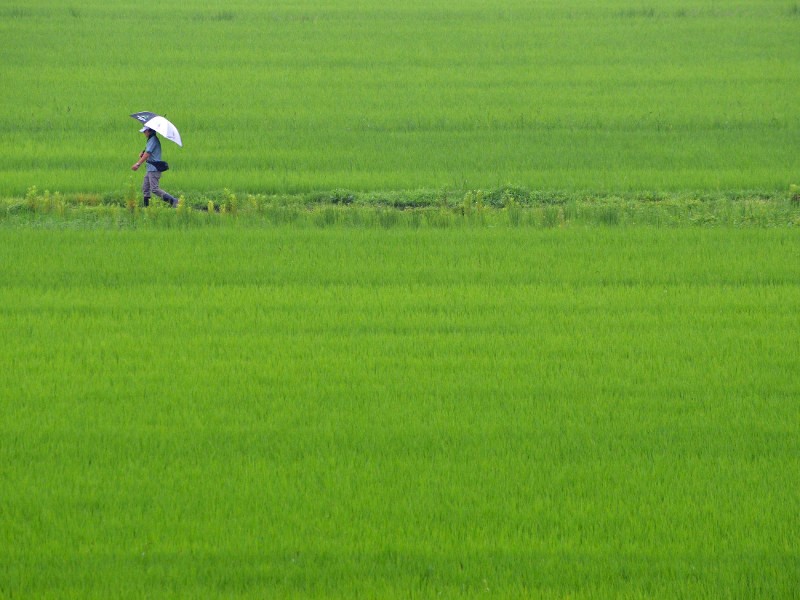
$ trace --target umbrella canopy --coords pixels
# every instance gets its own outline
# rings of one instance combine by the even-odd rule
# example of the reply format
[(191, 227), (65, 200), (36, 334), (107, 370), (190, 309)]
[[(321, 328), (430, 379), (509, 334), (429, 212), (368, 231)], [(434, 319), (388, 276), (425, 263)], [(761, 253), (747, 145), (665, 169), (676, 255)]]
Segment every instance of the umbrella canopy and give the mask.
[(144, 111), (132, 114), (130, 116), (142, 123), (144, 127), (151, 129), (162, 135), (164, 137), (182, 147), (182, 142), (180, 134), (175, 126), (164, 117), (151, 112)]

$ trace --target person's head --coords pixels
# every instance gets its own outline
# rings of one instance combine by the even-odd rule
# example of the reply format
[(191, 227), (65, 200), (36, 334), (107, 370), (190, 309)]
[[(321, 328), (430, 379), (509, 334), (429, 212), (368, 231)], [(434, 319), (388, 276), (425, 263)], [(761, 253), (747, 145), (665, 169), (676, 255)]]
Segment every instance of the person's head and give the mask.
[(143, 127), (140, 129), (140, 133), (142, 133), (147, 137), (149, 138), (154, 132), (155, 131), (147, 127)]

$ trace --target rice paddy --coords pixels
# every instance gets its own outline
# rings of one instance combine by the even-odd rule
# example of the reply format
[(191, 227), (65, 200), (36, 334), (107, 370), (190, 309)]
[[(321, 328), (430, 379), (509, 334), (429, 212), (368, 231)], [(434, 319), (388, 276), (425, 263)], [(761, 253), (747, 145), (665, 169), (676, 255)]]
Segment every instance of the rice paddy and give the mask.
[(155, 3), (144, 11), (125, 2), (90, 0), (72, 7), (50, 0), (6, 4), (0, 11), (0, 42), (4, 55), (0, 118), (5, 142), (0, 150), (0, 196), (22, 196), (29, 187), (66, 193), (125, 194), (128, 168), (144, 144), (128, 114), (144, 109), (167, 114), (184, 134), (184, 149), (167, 144), (164, 157), (173, 167), (164, 180), (166, 188), (191, 197), (227, 188), (240, 193), (299, 193), (345, 189), (364, 192), (427, 189), (496, 189), (508, 184), (533, 189), (596, 193), (758, 190), (784, 192), (800, 170), (800, 52), (796, 4), (784, 1), (631, 2), (626, 0), (564, 2), (508, 0), (499, 3), (480, 0), (381, 3), (347, 0), (262, 3), (240, 0), (217, 6), (195, 0)]
[[(234, 1), (217, 6), (191, 0), (142, 6), (92, 0), (75, 5), (39, 0), (0, 6), (0, 129), (0, 527), (0, 598), (794, 598), (800, 588), (800, 236), (797, 5), (785, 2), (506, 2)], [(130, 166), (144, 143), (130, 112), (164, 111), (181, 129), (186, 148), (165, 144), (164, 188), (182, 198), (177, 210), (155, 203), (145, 210)]]
[(501, 597), (694, 596), (790, 596), (797, 587), (798, 487), (798, 239), (793, 229), (666, 229), (601, 227), (564, 229), (256, 228), (240, 227), (136, 230), (3, 230), (0, 308), (3, 415), (3, 508), (0, 592), (9, 597), (267, 596), (284, 597), (471, 597), (488, 592)]

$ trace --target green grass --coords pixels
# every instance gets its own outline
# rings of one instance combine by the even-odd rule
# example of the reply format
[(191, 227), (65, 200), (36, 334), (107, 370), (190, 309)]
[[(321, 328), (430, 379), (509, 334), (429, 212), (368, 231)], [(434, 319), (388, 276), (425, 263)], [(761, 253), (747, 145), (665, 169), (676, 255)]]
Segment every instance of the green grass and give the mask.
[(793, 228), (708, 229), (631, 227), (491, 228), (274, 227), (267, 229), (226, 218), (220, 227), (76, 230), (0, 229), (0, 412), (0, 597), (549, 597), (790, 597), (797, 591), (800, 535), (798, 412), (800, 242)]
[[(0, 6), (0, 415), (0, 598), (470, 598), (790, 598), (800, 589), (800, 383), (800, 204), (798, 200), (800, 86), (799, 4), (785, 1), (522, 1), (234, 0), (217, 7), (195, 0), (138, 6), (111, 0), (10, 2)], [(165, 189), (183, 198), (179, 209), (140, 208), (139, 181), (129, 170), (144, 142), (129, 114), (143, 109), (164, 113), (181, 128), (185, 149), (165, 142)]]
[(540, 190), (622, 193), (631, 191), (784, 190), (797, 181), (800, 131), (800, 47), (797, 43), (797, 5), (783, 0), (684, 2), (581, 1), (568, 3), (476, 0), (384, 3), (346, 0), (263, 3), (247, 0), (226, 3), (224, 9), (193, 0), (148, 6), (147, 17), (127, 3), (89, 0), (71, 8), (53, 0), (38, 0), (0, 8), (0, 46), (4, 55), (0, 118), (5, 143), (0, 151), (0, 196), (21, 195), (31, 186), (69, 193), (118, 193), (125, 188), (129, 167), (144, 144), (128, 114), (143, 108), (165, 113), (179, 125), (186, 143), (184, 150), (167, 143), (166, 158), (174, 167), (163, 179), (166, 189), (190, 195), (230, 189), (245, 193), (294, 193), (340, 189), (363, 191), (495, 188), (509, 184)]
[(182, 196), (176, 211), (157, 200), (144, 210), (132, 186), (124, 197), (43, 192), (33, 187), (21, 198), (0, 199), (0, 227), (12, 229), (23, 227), (62, 229), (69, 228), (130, 229), (216, 227), (242, 224), (260, 227), (279, 227), (290, 224), (295, 227), (394, 228), (476, 228), (513, 227), (554, 228), (609, 226), (733, 228), (794, 227), (800, 225), (800, 204), (794, 189), (787, 193), (740, 193), (595, 195), (537, 192), (515, 187), (486, 190), (450, 191), (414, 190), (360, 193), (347, 190), (301, 194), (237, 194), (230, 191), (199, 195), (190, 200)]

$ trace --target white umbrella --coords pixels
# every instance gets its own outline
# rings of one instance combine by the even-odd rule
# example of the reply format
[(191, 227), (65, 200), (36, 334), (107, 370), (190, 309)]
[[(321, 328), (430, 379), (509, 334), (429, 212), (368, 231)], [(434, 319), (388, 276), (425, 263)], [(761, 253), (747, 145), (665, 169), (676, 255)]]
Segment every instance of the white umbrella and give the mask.
[(182, 147), (182, 142), (180, 134), (175, 126), (168, 120), (164, 117), (151, 112), (144, 111), (129, 115), (143, 124), (142, 132), (146, 128), (152, 129), (167, 139)]

